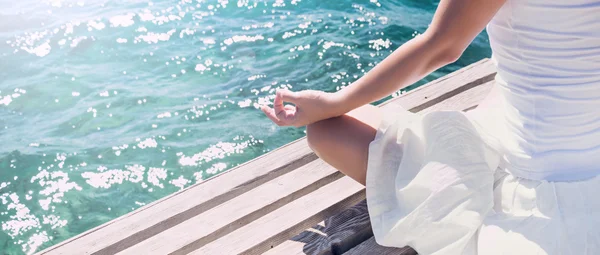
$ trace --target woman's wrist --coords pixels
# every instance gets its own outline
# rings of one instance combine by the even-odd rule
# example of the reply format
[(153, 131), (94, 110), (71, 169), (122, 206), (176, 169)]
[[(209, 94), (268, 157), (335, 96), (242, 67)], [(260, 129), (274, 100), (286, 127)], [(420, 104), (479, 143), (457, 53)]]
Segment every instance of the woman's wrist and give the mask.
[(330, 93), (330, 97), (332, 101), (332, 117), (335, 117), (343, 115), (357, 107), (353, 107), (348, 99), (349, 97), (344, 89), (343, 89), (336, 92)]

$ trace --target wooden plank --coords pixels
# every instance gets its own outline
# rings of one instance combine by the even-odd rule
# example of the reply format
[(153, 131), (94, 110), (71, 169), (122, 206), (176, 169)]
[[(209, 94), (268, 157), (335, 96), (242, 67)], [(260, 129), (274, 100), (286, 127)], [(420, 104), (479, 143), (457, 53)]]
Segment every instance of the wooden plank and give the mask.
[(491, 91), (496, 81), (490, 81), (480, 85), (476, 86), (468, 90), (454, 96), (450, 98), (444, 100), (434, 105), (419, 112), (419, 114), (423, 113), (423, 114), (434, 111), (443, 110), (466, 110), (475, 108)]
[(210, 243), (189, 254), (217, 254), (221, 255), (232, 254), (260, 254), (280, 243), (297, 233), (320, 221), (332, 212), (338, 212), (364, 199), (364, 187), (349, 177), (345, 176), (340, 179), (327, 185), (280, 208), (227, 235)]
[(307, 145), (306, 139), (300, 139), (275, 150), (254, 160), (237, 167), (235, 173), (230, 171), (201, 183), (197, 184), (152, 203), (114, 220), (44, 250), (39, 254), (113, 254), (174, 226), (262, 184), (272, 179), (289, 172), (317, 158)]
[(291, 172), (263, 184), (212, 209), (187, 220), (182, 224), (177, 225), (145, 240), (121, 252), (120, 254), (156, 254), (187, 253), (239, 228), (276, 209), (299, 197), (303, 196), (343, 176), (342, 174), (321, 160), (317, 159)]
[(398, 248), (392, 247), (385, 247), (380, 245), (375, 242), (374, 236), (366, 241), (358, 245), (344, 254), (345, 255), (418, 255), (415, 251), (409, 247)]
[[(325, 229), (327, 228), (325, 221), (321, 221), (316, 225), (311, 228), (305, 230), (299, 234), (268, 250), (262, 255), (273, 255), (288, 254), (292, 255), (307, 254), (313, 254), (314, 252), (311, 253), (312, 249), (308, 248), (307, 249), (307, 245), (313, 244), (320, 245), (319, 243), (324, 239), (328, 238), (328, 234)], [(318, 254), (324, 254), (323, 252)]]
[(286, 254), (290, 253), (295, 254), (341, 254), (349, 250), (358, 244), (373, 236), (367, 208), (366, 199), (359, 203), (341, 212), (326, 219), (322, 225), (318, 225), (299, 234), (269, 250), (264, 254)]
[(281, 244), (263, 253), (263, 255), (283, 255), (281, 254), (290, 255), (298, 255), (311, 254), (304, 250), (304, 248), (307, 243), (298, 241), (291, 240), (287, 240)]
[(416, 88), (398, 97), (381, 104), (384, 106), (389, 103), (395, 103), (413, 112), (418, 112), (481, 84), (494, 80), (496, 69), (492, 61), (488, 59), (484, 59), (475, 63), (449, 74), (424, 85)]
[[(218, 176), (180, 191), (141, 208), (137, 210), (42, 251), (41, 254), (114, 254), (173, 227), (240, 195), (312, 161), (316, 158), (308, 146), (304, 138), (280, 148)], [(460, 70), (436, 80), (381, 105), (384, 107), (389, 103), (397, 103), (412, 111), (418, 111), (434, 105), (493, 78), (493, 66), (490, 60), (485, 59)]]

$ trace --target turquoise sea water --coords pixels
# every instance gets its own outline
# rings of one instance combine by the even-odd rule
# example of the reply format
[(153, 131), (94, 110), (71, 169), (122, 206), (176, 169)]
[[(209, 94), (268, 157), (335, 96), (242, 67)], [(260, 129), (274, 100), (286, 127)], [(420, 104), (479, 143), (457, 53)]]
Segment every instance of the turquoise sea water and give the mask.
[[(293, 90), (312, 89), (335, 91), (357, 79), (399, 46), (427, 28), (438, 1), (416, 0), (391, 1), (387, 0), (333, 1), (310, 0), (240, 1), (165, 0), (149, 1), (22, 0), (16, 1), (0, 0), (0, 224), (0, 248), (3, 254), (32, 253), (85, 231), (190, 185), (197, 183), (303, 136), (304, 129), (280, 128), (270, 123), (255, 106), (273, 98), (275, 88), (286, 87)], [(477, 38), (459, 61), (436, 72), (417, 84), (422, 84), (490, 55), (486, 33)]]

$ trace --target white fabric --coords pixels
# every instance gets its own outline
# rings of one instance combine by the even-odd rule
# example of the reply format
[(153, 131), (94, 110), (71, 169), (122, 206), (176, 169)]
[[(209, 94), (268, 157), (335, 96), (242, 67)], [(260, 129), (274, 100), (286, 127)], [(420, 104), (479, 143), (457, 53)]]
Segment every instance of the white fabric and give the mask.
[(505, 124), (509, 132), (503, 138), (502, 143), (508, 170), (515, 176), (538, 180), (567, 181), (587, 179), (600, 174), (600, 0), (508, 0), (489, 24), (487, 28), (494, 59), (497, 63), (498, 75), (496, 79), (502, 90), (502, 94), (508, 103), (505, 112)]
[(577, 255), (600, 255), (600, 200), (596, 197), (600, 192), (600, 77), (600, 0), (508, 0), (487, 27), (498, 72), (495, 89), (485, 101), (487, 105), (466, 113), (454, 111), (438, 111), (419, 116), (402, 109), (390, 110), (369, 148), (367, 176), (367, 202), (376, 241), (382, 245), (400, 247), (409, 245), (422, 255), (570, 254)]
[(400, 108), (388, 110), (375, 139), (370, 145), (366, 184), (368, 208), (376, 241), (381, 245), (397, 247), (411, 246), (421, 255), (443, 255), (558, 254), (591, 255), (600, 254), (600, 200), (595, 197), (600, 191), (600, 177), (574, 182), (552, 182), (519, 178), (507, 173), (503, 165), (502, 154), (495, 148), (506, 133), (501, 128), (502, 104), (493, 104), (467, 113), (455, 111), (439, 111), (420, 116)]

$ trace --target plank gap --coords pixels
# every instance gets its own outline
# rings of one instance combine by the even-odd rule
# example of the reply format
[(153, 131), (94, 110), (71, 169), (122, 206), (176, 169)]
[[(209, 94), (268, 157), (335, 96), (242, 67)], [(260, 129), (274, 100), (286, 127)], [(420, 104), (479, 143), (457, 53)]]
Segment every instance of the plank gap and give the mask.
[(240, 228), (245, 226), (253, 221), (266, 215), (285, 205), (316, 190), (321, 187), (339, 179), (345, 176), (339, 171), (322, 179), (321, 179), (306, 187), (278, 200), (277, 201), (247, 215), (226, 226), (215, 231), (211, 234), (205, 237), (196, 240), (188, 244), (172, 253), (170, 254), (187, 254), (190, 252), (200, 248), (205, 245), (222, 237)]
[(419, 112), (432, 106), (437, 104), (442, 101), (446, 100), (477, 86), (483, 85), (487, 82), (494, 80), (495, 73), (493, 73), (475, 80), (467, 83), (459, 87), (449, 91), (420, 105), (419, 105), (408, 110), (414, 113)]
[[(318, 158), (314, 153), (310, 153), (264, 174), (256, 178), (239, 185), (225, 193), (216, 196), (185, 211), (170, 217), (166, 220), (162, 221), (143, 230), (135, 233), (91, 254), (98, 255), (108, 255), (118, 253), (162, 232), (191, 218), (207, 211), (242, 194), (278, 177), (290, 172), (311, 162)], [(216, 176), (206, 181), (209, 181), (217, 176)]]

